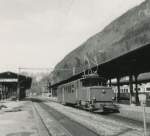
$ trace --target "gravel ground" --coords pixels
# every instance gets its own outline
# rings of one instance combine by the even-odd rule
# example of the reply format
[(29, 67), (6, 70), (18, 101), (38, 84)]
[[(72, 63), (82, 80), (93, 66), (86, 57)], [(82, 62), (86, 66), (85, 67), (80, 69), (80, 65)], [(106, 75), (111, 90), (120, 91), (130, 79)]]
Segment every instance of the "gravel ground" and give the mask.
[(143, 128), (135, 124), (130, 123), (126, 122), (118, 121), (117, 119), (117, 121), (113, 119), (107, 118), (107, 116), (105, 116), (94, 114), (84, 111), (80, 110), (65, 106), (62, 105), (54, 102), (46, 102), (46, 104), (52, 107), (58, 111), (66, 115), (71, 118), (71, 119), (76, 121), (89, 128), (101, 135), (108, 136), (142, 136), (143, 134)]
[[(70, 131), (68, 131), (55, 119), (46, 111), (42, 108), (41, 107), (39, 104), (35, 103), (34, 102), (34, 106), (35, 106), (37, 110), (44, 122), (47, 128), (49, 133), (51, 134), (49, 135), (56, 136), (73, 136), (68, 132)], [(48, 136), (49, 134), (45, 135), (40, 135), (43, 136)]]
[(2, 108), (0, 111), (0, 136), (38, 136), (37, 128), (36, 127), (33, 112), (32, 106), (31, 102), (27, 101), (21, 102), (9, 101), (5, 101), (7, 102), (0, 103), (0, 105), (4, 105), (8, 107), (6, 108)]

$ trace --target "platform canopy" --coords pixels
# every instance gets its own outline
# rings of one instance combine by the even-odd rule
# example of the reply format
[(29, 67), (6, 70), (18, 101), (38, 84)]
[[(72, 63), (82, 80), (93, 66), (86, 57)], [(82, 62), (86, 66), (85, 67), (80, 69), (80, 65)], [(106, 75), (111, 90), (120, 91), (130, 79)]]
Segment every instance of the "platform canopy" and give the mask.
[[(149, 63), (150, 55), (150, 43), (139, 48), (133, 50), (129, 52), (111, 60), (99, 65), (98, 67), (98, 71), (99, 75), (103, 75), (105, 77), (110, 78), (121, 77), (130, 75), (139, 74), (143, 73), (150, 72), (150, 61)], [(93, 70), (97, 68), (95, 67), (94, 67)]]
[(134, 49), (118, 57), (112, 59), (100, 64), (97, 66), (90, 69), (87, 69), (86, 71), (73, 76), (68, 79), (55, 84), (50, 87), (55, 87), (61, 84), (62, 84), (81, 78), (84, 74), (85, 73), (89, 73), (89, 71), (93, 71), (93, 72), (97, 70), (97, 71), (99, 75), (104, 77), (108, 79), (113, 78), (121, 77), (138, 74), (149, 72), (150, 72), (150, 61), (149, 63), (150, 55), (150, 44), (145, 44), (147, 45), (143, 45), (143, 46), (136, 49)]

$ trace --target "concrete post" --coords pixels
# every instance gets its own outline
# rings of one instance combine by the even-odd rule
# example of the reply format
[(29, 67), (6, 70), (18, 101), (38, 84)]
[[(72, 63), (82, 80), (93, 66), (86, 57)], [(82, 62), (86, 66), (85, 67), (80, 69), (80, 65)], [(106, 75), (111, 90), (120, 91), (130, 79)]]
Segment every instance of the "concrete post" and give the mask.
[(20, 96), (20, 81), (19, 80), (20, 68), (18, 68), (18, 72), (17, 79), (18, 77), (17, 90), (17, 100), (21, 99), (19, 98)]
[(109, 80), (109, 86), (111, 87), (112, 86), (111, 77)]

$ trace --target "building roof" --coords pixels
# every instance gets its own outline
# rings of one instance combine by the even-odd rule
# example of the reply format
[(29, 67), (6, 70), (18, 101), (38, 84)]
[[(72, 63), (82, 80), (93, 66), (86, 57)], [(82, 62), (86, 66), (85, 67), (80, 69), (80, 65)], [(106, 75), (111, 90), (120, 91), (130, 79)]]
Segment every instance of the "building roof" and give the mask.
[(15, 73), (8, 71), (6, 72), (0, 73), (0, 83), (18, 83), (19, 80), (20, 85), (26, 87), (24, 88), (29, 89), (31, 86), (32, 78), (30, 77)]

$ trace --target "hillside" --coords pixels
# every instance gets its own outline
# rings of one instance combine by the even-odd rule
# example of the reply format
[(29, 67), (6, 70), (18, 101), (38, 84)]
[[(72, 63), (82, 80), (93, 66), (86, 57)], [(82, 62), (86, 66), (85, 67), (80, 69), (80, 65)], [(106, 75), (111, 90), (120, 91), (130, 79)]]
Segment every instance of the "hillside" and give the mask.
[[(76, 74), (89, 67), (95, 66), (97, 63), (100, 64), (111, 59), (121, 55), (129, 51), (139, 47), (145, 44), (146, 43), (150, 42), (150, 23), (149, 25), (150, 19), (150, 0), (147, 0), (140, 5), (130, 10), (126, 13), (112, 22), (112, 23), (107, 26), (100, 32), (90, 38), (84, 43), (65, 57), (60, 63), (56, 65), (55, 70), (56, 68), (56, 71), (51, 74), (52, 78), (55, 83), (68, 78), (73, 75), (72, 68), (76, 66), (76, 71), (75, 69)], [(57, 71), (57, 68), (58, 69), (69, 69), (71, 70), (61, 71)]]

